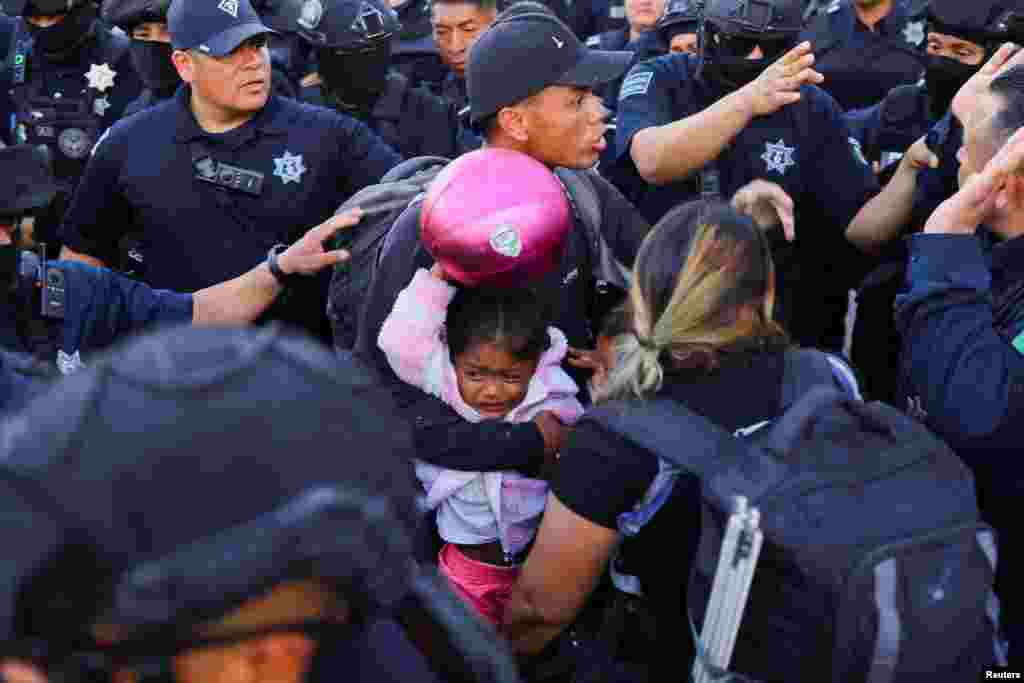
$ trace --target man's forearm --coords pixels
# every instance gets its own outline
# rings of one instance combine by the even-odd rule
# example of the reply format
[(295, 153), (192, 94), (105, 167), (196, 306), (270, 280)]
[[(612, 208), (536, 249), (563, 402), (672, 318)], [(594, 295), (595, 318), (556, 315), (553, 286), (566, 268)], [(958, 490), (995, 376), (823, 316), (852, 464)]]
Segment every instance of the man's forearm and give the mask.
[(238, 325), (252, 322), (270, 307), (283, 289), (264, 263), (255, 268), (231, 280), (198, 291), (194, 294), (193, 325)]
[(912, 220), (914, 199), (917, 177), (917, 170), (900, 168), (881, 192), (864, 205), (851, 222), (845, 233), (848, 241), (866, 254), (876, 254), (887, 244), (896, 239)]
[(724, 148), (750, 123), (752, 112), (739, 91), (726, 96), (701, 112), (666, 125), (647, 128), (637, 132), (631, 142), (630, 151), (637, 170), (646, 182), (656, 185), (664, 185), (686, 177), (719, 156)]

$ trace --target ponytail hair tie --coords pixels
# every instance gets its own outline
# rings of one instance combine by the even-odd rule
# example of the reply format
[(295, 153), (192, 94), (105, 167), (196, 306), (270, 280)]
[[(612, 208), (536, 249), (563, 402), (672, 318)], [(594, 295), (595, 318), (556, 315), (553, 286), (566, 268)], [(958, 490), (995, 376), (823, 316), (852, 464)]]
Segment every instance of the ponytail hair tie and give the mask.
[(643, 348), (649, 351), (655, 352), (659, 352), (662, 350), (654, 341), (647, 337), (642, 335), (636, 335), (639, 344)]

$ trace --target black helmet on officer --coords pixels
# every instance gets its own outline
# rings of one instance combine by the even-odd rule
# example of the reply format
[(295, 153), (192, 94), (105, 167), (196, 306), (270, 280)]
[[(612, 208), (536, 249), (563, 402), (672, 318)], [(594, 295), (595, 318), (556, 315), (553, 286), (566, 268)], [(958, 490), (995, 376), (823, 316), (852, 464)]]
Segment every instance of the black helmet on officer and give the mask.
[[(512, 659), (437, 577), (415, 562), (411, 537), (419, 516), (416, 485), (407, 459), (415, 448), (374, 375), (350, 357), (340, 359), (309, 342), (268, 327), (256, 330), (179, 328), (148, 336), (66, 379), (59, 390), (36, 398), (17, 421), (0, 422), (0, 536), (7, 549), (0, 561), (0, 660), (29, 661), (55, 681), (110, 681), (116, 671), (134, 673), (138, 683), (217, 683), (244, 667), (259, 679), (296, 683), (306, 680), (436, 680), (435, 668), (445, 680), (515, 683)], [(412, 646), (415, 634), (430, 642), (425, 663)], [(409, 670), (400, 673), (392, 659), (404, 660)], [(375, 456), (363, 457), (372, 443)]]
[(931, 113), (936, 119), (948, 110), (956, 93), (981, 67), (994, 53), (1003, 42), (1012, 41), (1020, 44), (1024, 43), (1024, 0), (932, 0), (928, 11), (927, 44), (928, 60), (926, 64), (925, 81)]
[(316, 49), (319, 74), (329, 97), (342, 107), (369, 109), (385, 89), (387, 72), (390, 64), (393, 39), (402, 28), (395, 10), (381, 0), (276, 0), (268, 21), (280, 30), (295, 33)]
[(800, 0), (707, 0), (704, 9), (700, 40), (701, 77), (714, 85), (727, 91), (735, 90), (752, 81), (767, 67), (795, 45), (802, 29), (802, 5)]
[(9, 16), (24, 16), (28, 30), (32, 35), (35, 47), (45, 55), (55, 58), (62, 58), (73, 53), (89, 39), (92, 26), (97, 17), (97, 8), (92, 0), (3, 0), (4, 10)]
[(147, 88), (161, 97), (169, 97), (181, 83), (181, 79), (172, 61), (172, 49), (170, 43), (170, 35), (167, 29), (167, 14), (171, 0), (103, 0), (101, 16), (108, 24), (121, 28), (131, 38), (130, 49), (133, 64), (137, 73)]
[(680, 52), (694, 54), (698, 54), (698, 34), (700, 30), (703, 8), (706, 0), (670, 0), (666, 6), (665, 12), (656, 24), (656, 29), (661, 35), (664, 44), (668, 45), (671, 52)]

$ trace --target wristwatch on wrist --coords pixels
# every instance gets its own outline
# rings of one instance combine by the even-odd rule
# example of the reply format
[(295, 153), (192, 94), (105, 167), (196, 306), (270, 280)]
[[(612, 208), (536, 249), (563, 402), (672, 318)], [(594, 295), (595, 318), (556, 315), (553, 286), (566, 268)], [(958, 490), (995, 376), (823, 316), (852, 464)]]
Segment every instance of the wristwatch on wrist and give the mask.
[(305, 280), (302, 274), (295, 273), (287, 274), (282, 271), (279, 265), (278, 260), (279, 255), (288, 249), (288, 245), (282, 244), (276, 244), (269, 250), (266, 263), (270, 272), (282, 287), (289, 288)]

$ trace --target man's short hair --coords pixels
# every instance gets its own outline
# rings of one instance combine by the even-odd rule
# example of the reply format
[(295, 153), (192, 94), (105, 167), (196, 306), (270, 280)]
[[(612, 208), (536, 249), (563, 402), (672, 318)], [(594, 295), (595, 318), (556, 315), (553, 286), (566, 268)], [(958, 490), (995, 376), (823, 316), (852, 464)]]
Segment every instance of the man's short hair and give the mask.
[(1002, 98), (1002, 108), (994, 116), (991, 124), (995, 142), (998, 146), (1002, 146), (1014, 132), (1024, 126), (1024, 65), (1019, 65), (1011, 68), (994, 79), (990, 86), (990, 92)]

